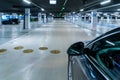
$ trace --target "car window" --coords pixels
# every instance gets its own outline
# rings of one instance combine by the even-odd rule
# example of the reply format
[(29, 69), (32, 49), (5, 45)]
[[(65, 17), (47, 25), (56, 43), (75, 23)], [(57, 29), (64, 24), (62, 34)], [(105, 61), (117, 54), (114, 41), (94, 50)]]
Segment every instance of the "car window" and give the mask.
[(117, 80), (120, 80), (120, 33), (118, 33), (113, 35), (112, 35), (108, 37), (102, 39), (94, 43), (92, 47), (91, 46), (91, 51), (90, 56), (92, 56), (104, 71), (111, 77)]

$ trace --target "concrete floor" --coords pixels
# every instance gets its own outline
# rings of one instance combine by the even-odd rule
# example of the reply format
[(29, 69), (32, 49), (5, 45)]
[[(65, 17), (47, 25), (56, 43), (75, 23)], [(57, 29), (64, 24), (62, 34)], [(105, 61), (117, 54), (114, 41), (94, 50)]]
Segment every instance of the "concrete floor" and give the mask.
[[(85, 30), (77, 26), (67, 22), (60, 20), (56, 20), (51, 23), (45, 24), (40, 27), (21, 36), (5, 43), (0, 45), (0, 49), (7, 49), (7, 51), (2, 53), (0, 53), (0, 80), (68, 80), (67, 77), (67, 54), (66, 52), (69, 46), (74, 43), (80, 41), (87, 41), (91, 40), (96, 37), (94, 33), (87, 30)], [(61, 52), (58, 54), (51, 54), (50, 50), (58, 50)], [(31, 53), (27, 54), (22, 51), (29, 49), (35, 50)], [(20, 50), (16, 50), (13, 48), (17, 46), (23, 46), (24, 48)], [(48, 47), (48, 50), (39, 50), (40, 47)]]
[(0, 44), (3, 44), (11, 40), (21, 36), (25, 34), (26, 33), (27, 33), (31, 30), (35, 29), (37, 26), (38, 28), (38, 26), (37, 22), (33, 22), (31, 23), (31, 27), (29, 31), (28, 30), (24, 30), (23, 27), (23, 21), (21, 24), (17, 25), (0, 25)]

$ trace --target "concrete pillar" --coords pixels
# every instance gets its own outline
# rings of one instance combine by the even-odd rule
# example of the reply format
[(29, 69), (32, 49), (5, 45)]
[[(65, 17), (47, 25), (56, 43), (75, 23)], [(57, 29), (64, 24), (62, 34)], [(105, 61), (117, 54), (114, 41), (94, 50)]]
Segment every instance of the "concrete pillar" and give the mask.
[(70, 16), (70, 22), (74, 21), (73, 20), (73, 16), (71, 14)]
[(64, 18), (64, 20), (67, 20), (67, 15), (65, 15)]
[(104, 22), (104, 17), (101, 17), (100, 22), (102, 25)]
[(86, 22), (86, 15), (84, 15), (84, 22)]
[(78, 24), (81, 24), (82, 19), (82, 15), (80, 13), (78, 20)]
[(115, 16), (115, 21), (117, 25), (118, 23), (118, 18), (119, 17)]
[(2, 13), (0, 13), (0, 25), (2, 25)]
[(91, 17), (89, 15), (88, 20), (90, 24), (91, 21)]
[(107, 23), (110, 23), (110, 15), (107, 15)]
[(38, 13), (38, 24), (41, 24), (43, 22), (42, 19), (42, 14), (40, 13)]
[(97, 14), (97, 13), (98, 12), (94, 11), (92, 12), (91, 13), (91, 29), (95, 31), (96, 31), (97, 27), (96, 29), (98, 21)]
[(53, 19), (53, 14), (51, 17), (52, 22), (54, 18)]
[(73, 13), (72, 18), (72, 19), (73, 24), (75, 20), (74, 15)]
[(44, 15), (44, 20), (43, 20), (45, 24), (47, 21), (47, 19), (46, 14), (42, 14)]
[(25, 17), (24, 22), (24, 29), (30, 29), (30, 9), (28, 8), (25, 9), (25, 14), (24, 19)]

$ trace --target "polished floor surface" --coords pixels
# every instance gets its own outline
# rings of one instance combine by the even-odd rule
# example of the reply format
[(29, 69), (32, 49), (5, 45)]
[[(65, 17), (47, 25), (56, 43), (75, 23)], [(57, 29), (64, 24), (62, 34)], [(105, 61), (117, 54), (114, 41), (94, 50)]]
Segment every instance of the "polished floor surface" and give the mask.
[[(93, 39), (96, 37), (94, 33), (83, 29), (77, 26), (62, 20), (55, 20), (55, 21), (43, 25), (29, 32), (24, 34), (25, 35), (20, 35), (20, 37), (15, 38), (5, 43), (0, 45), (0, 80), (68, 80), (67, 77), (67, 54), (66, 52), (68, 47), (72, 44), (79, 41), (88, 41)], [(39, 48), (44, 47), (46, 48), (41, 49)]]
[(24, 30), (23, 27), (23, 22), (20, 23), (22, 24), (16, 25), (0, 25), (0, 44), (3, 44), (11, 40), (16, 38), (25, 34), (31, 30), (35, 29), (38, 25), (37, 22), (32, 22), (31, 24), (31, 28), (28, 30)]

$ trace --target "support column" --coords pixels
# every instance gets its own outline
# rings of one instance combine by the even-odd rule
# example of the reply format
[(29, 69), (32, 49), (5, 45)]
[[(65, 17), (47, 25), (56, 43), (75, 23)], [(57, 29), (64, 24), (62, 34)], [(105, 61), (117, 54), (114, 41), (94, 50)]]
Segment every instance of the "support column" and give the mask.
[(84, 22), (86, 22), (86, 15), (84, 15)]
[(73, 14), (73, 23), (75, 23), (75, 14)]
[(88, 20), (90, 24), (91, 21), (91, 17), (89, 15)]
[(82, 21), (82, 16), (83, 15), (79, 14), (78, 23), (80, 25)]
[(0, 27), (2, 24), (2, 13), (0, 13)]
[(91, 29), (95, 31), (96, 31), (97, 27), (98, 20), (97, 16), (97, 12), (96, 11), (92, 11), (94, 12), (91, 12)]
[(80, 22), (82, 18), (81, 19), (81, 14), (79, 14), (79, 19), (78, 17), (79, 21)]
[(104, 22), (104, 17), (101, 17), (100, 22), (102, 25)]
[(44, 16), (44, 23), (48, 22), (47, 21), (47, 19), (45, 18), (47, 18), (45, 13)]
[(117, 25), (118, 23), (118, 18), (119, 17), (115, 16), (115, 21)]
[(110, 21), (110, 17), (111, 16), (107, 15), (107, 22), (109, 25)]
[(40, 13), (38, 13), (38, 24), (41, 24), (42, 22), (42, 14)]
[(25, 17), (24, 22), (24, 29), (30, 29), (30, 9), (28, 8), (25, 9), (25, 14), (24, 19)]
[(68, 19), (68, 21), (72, 23), (72, 16), (70, 15)]

